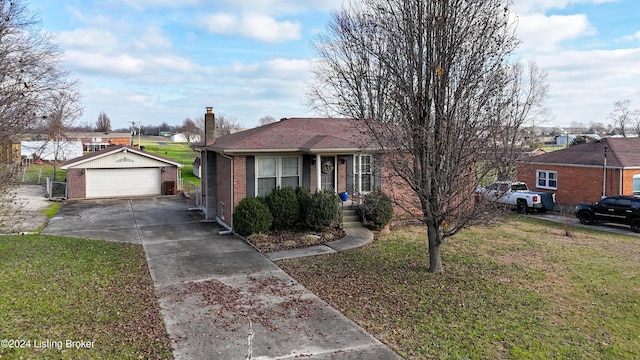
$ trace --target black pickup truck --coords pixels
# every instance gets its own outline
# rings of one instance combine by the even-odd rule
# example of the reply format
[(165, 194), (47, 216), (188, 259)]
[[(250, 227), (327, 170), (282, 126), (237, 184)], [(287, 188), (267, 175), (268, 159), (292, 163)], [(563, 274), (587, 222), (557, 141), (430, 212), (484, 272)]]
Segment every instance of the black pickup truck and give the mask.
[(631, 229), (635, 232), (640, 232), (640, 198), (629, 196), (613, 196), (603, 198), (601, 201), (589, 204), (580, 204), (576, 206), (575, 214), (582, 224), (592, 225), (597, 221), (613, 223), (618, 223), (630, 225)]

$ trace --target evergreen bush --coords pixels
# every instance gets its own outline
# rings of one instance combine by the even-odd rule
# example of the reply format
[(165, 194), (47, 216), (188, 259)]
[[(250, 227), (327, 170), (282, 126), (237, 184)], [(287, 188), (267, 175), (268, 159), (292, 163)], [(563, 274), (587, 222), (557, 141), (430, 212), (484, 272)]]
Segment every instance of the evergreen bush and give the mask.
[(327, 190), (318, 192), (312, 197), (311, 202), (307, 210), (307, 217), (306, 221), (308, 226), (317, 230), (324, 230), (324, 229), (337, 226), (339, 219), (339, 200), (333, 192)]
[(298, 201), (299, 209), (299, 219), (301, 223), (306, 223), (307, 213), (307, 209), (309, 208), (312, 198), (311, 192), (307, 189), (303, 187), (297, 187), (296, 190), (296, 196)]
[(299, 220), (299, 206), (295, 190), (289, 186), (285, 188), (278, 188), (265, 197), (265, 201), (273, 218), (272, 227), (275, 230), (280, 230), (291, 229)]
[(393, 216), (393, 207), (391, 199), (383, 192), (379, 188), (364, 197), (363, 204), (358, 207), (358, 210), (365, 220), (365, 225), (374, 230), (381, 230), (388, 224), (389, 224)]
[(234, 231), (242, 236), (247, 236), (253, 234), (264, 233), (269, 230), (273, 222), (273, 218), (266, 204), (259, 198), (244, 198), (239, 203), (234, 212), (233, 218), (234, 222)]

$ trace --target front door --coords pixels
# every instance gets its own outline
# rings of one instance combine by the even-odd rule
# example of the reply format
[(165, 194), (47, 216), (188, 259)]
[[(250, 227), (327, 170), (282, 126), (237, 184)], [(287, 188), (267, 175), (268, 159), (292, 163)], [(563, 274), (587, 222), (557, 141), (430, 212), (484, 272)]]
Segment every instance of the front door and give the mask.
[(322, 156), (320, 164), (321, 168), (321, 190), (329, 190), (335, 193), (335, 156)]

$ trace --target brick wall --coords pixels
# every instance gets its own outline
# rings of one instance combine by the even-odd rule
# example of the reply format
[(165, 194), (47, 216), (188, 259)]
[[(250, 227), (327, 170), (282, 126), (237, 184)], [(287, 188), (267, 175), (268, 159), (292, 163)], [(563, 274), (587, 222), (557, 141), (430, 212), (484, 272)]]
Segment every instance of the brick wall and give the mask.
[(404, 217), (416, 215), (420, 216), (422, 213), (420, 202), (414, 191), (410, 188), (406, 182), (393, 173), (393, 165), (394, 159), (386, 156), (381, 156), (382, 168), (381, 179), (382, 183), (381, 190), (387, 194), (391, 198), (394, 203), (394, 217), (404, 218)]
[(232, 160), (225, 157), (217, 153), (214, 155), (217, 156), (216, 163), (217, 168), (216, 172), (217, 176), (215, 180), (217, 184), (216, 194), (217, 202), (215, 205), (217, 217), (222, 218), (223, 214), (220, 213), (220, 207), (222, 202), (224, 205), (224, 221), (226, 224), (231, 225), (231, 218), (233, 206), (231, 193), (233, 184), (231, 178)]
[[(168, 182), (174, 182), (173, 194), (177, 194), (177, 188), (178, 170), (177, 166), (165, 166), (160, 170), (161, 178), (162, 194), (168, 195), (168, 185), (164, 185)], [(161, 170), (164, 169), (164, 172)]]
[(246, 165), (246, 156), (237, 156), (233, 158), (233, 168), (234, 176), (233, 182), (234, 195), (233, 202), (233, 207), (226, 210), (227, 214), (229, 214), (228, 224), (232, 225), (232, 218), (234, 210), (241, 200), (247, 197)]
[(337, 164), (336, 168), (337, 174), (337, 182), (336, 186), (337, 190), (338, 193), (342, 192), (347, 191), (347, 183), (346, 179), (347, 175), (347, 166), (346, 161), (343, 163), (341, 163), (341, 156), (338, 156)]
[(71, 199), (84, 198), (86, 197), (86, 187), (85, 174), (81, 173), (83, 169), (76, 169), (72, 168), (67, 170), (67, 198)]

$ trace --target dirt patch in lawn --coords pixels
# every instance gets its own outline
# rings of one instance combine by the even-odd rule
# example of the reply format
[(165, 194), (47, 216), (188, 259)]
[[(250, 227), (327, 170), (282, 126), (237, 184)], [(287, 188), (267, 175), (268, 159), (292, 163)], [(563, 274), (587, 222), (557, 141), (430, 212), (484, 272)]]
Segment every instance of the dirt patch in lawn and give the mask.
[(269, 234), (254, 234), (247, 237), (247, 241), (249, 242), (261, 252), (264, 253), (283, 250), (308, 247), (323, 244), (343, 238), (345, 234), (344, 230), (337, 228), (330, 228), (323, 231), (314, 231), (307, 229), (300, 229), (294, 230), (273, 232)]

